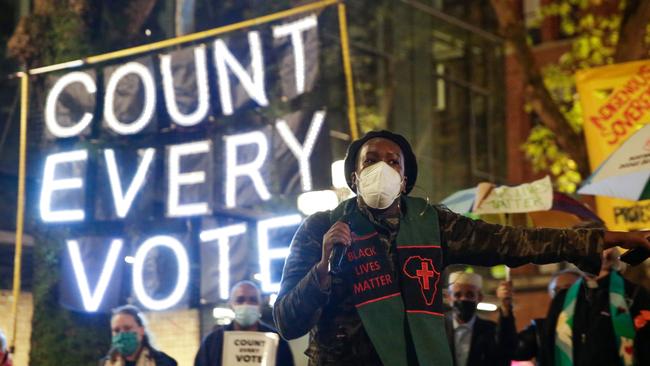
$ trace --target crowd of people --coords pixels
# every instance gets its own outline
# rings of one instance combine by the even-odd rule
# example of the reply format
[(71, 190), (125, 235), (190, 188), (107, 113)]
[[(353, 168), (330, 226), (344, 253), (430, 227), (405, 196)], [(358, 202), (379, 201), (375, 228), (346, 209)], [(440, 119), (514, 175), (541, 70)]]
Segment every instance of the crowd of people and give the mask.
[[(346, 180), (357, 196), (342, 203), (334, 210), (314, 214), (306, 218), (295, 234), (284, 266), (280, 292), (273, 308), (274, 327), (261, 321), (261, 292), (253, 282), (240, 282), (232, 288), (229, 304), (235, 314), (231, 325), (217, 327), (203, 340), (195, 360), (195, 366), (223, 365), (224, 334), (229, 331), (272, 332), (282, 336), (277, 347), (276, 365), (293, 366), (294, 360), (287, 341), (309, 334), (309, 345), (305, 352), (311, 365), (361, 366), (368, 365), (441, 366), (508, 365), (514, 360), (534, 360), (539, 365), (569, 366), (574, 365), (650, 365), (650, 296), (645, 289), (622, 278), (617, 247), (650, 250), (649, 231), (613, 232), (603, 228), (541, 229), (494, 225), (453, 213), (444, 207), (409, 195), (417, 179), (417, 161), (408, 141), (401, 136), (387, 131), (372, 131), (350, 145), (345, 160)], [(512, 283), (504, 280), (495, 291), (500, 304), (496, 323), (477, 316), (477, 307), (483, 298), (483, 281), (480, 275), (466, 272), (449, 273), (444, 297), (444, 269), (451, 264), (490, 266), (504, 264), (514, 267), (529, 263), (542, 264), (568, 261), (576, 266), (553, 275), (549, 285), (550, 305), (545, 318), (537, 319), (520, 332), (516, 331)], [(176, 361), (153, 346), (144, 317), (136, 307), (127, 304), (114, 310), (111, 323), (113, 337), (110, 350), (101, 364), (105, 366), (176, 366)], [(10, 365), (6, 350), (6, 342), (0, 333), (0, 365)]]

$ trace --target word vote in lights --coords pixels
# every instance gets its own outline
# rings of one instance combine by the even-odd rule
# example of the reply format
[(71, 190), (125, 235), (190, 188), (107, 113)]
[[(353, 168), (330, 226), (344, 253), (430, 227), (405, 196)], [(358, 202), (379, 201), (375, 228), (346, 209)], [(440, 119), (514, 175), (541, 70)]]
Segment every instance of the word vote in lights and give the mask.
[[(163, 310), (175, 306), (186, 294), (189, 286), (190, 272), (190, 259), (185, 245), (175, 237), (168, 235), (156, 235), (146, 239), (138, 246), (134, 256), (126, 256), (123, 239), (113, 239), (110, 243), (108, 252), (103, 261), (95, 285), (91, 285), (87, 274), (91, 269), (84, 265), (80, 251), (78, 240), (67, 240), (67, 250), (84, 310), (91, 312), (97, 311), (102, 303), (119, 260), (127, 260), (132, 263), (132, 287), (134, 296), (145, 307), (151, 310)], [(257, 221), (255, 228), (257, 234), (258, 258), (261, 274), (260, 278), (263, 292), (279, 292), (279, 282), (272, 280), (271, 271), (272, 261), (285, 258), (288, 254), (288, 248), (270, 248), (270, 232), (281, 228), (296, 227), (303, 220), (300, 215), (294, 214)], [(153, 250), (160, 247), (170, 249), (177, 266), (174, 286), (170, 293), (157, 298), (146, 289), (144, 278), (144, 270), (148, 257)], [(225, 300), (229, 297), (230, 280), (229, 275), (230, 265), (228, 253), (231, 238), (248, 233), (248, 227), (244, 222), (230, 225), (203, 230), (199, 234), (201, 243), (218, 242), (220, 260), (217, 264), (220, 273), (219, 280), (220, 298)]]

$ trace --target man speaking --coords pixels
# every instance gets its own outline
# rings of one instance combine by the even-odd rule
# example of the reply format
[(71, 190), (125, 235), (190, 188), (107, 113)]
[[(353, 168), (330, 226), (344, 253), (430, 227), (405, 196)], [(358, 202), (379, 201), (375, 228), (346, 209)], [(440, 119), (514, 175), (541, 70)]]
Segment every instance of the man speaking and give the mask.
[[(357, 197), (343, 202), (335, 210), (316, 213), (305, 220), (294, 236), (284, 269), (280, 292), (274, 307), (275, 322), (282, 336), (291, 340), (310, 332), (310, 344), (306, 352), (312, 365), (453, 365), (452, 358), (445, 332), (440, 274), (447, 265), (457, 263), (488, 266), (502, 264), (517, 266), (527, 263), (543, 264), (565, 260), (573, 262), (586, 271), (597, 272), (600, 266), (600, 253), (606, 248), (619, 245), (629, 248), (641, 247), (650, 248), (649, 232), (615, 233), (597, 229), (564, 230), (512, 228), (476, 221), (453, 213), (443, 206), (431, 205), (425, 200), (408, 196), (415, 184), (418, 170), (416, 159), (408, 142), (402, 136), (386, 131), (372, 131), (349, 146), (345, 162), (346, 179), (351, 189), (357, 193)], [(332, 252), (340, 253), (339, 246), (347, 248), (343, 256), (336, 254), (336, 262), (330, 271)], [(336, 268), (340, 259), (341, 269)]]

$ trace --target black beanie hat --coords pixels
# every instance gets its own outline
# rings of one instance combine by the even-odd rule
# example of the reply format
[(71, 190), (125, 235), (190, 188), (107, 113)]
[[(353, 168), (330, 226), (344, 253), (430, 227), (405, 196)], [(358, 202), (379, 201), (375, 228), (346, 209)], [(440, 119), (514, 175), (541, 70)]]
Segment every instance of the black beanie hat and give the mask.
[(404, 173), (407, 179), (405, 190), (408, 195), (415, 184), (417, 176), (417, 162), (415, 156), (409, 143), (403, 136), (384, 130), (380, 131), (371, 131), (359, 139), (352, 142), (348, 148), (344, 164), (345, 176), (348, 186), (353, 190), (352, 178), (352, 173), (356, 171), (356, 164), (358, 152), (365, 143), (371, 139), (376, 138), (384, 138), (395, 142), (400, 148), (404, 157)]

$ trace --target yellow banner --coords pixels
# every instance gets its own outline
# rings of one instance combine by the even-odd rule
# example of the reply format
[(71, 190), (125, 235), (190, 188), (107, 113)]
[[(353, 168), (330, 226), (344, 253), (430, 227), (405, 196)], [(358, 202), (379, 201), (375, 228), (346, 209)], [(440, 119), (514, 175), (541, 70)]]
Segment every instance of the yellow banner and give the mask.
[[(650, 60), (645, 60), (601, 67), (580, 71), (576, 75), (576, 82), (584, 117), (584, 129), (591, 170), (595, 170), (620, 144), (643, 124), (650, 122)], [(650, 200), (637, 202), (601, 197), (596, 198), (598, 215), (606, 222), (608, 228), (616, 230), (629, 230), (650, 228)]]

